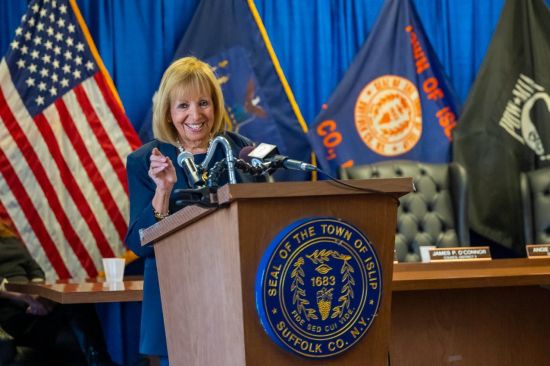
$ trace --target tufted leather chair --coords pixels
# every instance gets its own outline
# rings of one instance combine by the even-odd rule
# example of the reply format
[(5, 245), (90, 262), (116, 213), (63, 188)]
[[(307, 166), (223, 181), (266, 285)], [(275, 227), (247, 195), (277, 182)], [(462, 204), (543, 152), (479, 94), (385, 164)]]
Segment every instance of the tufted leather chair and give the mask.
[(539, 244), (550, 243), (550, 168), (543, 168), (534, 171), (526, 172), (520, 174), (520, 184), (523, 208), (524, 226), (524, 238), (526, 244)]
[(400, 200), (401, 204), (398, 209), (397, 228), (395, 243), (396, 255), (399, 262), (420, 262), (420, 246), (433, 245), (439, 247), (469, 246), (469, 232), (466, 213), (466, 188), (467, 180), (464, 168), (457, 163), (443, 164), (433, 164), (404, 160), (393, 160), (367, 165), (357, 166), (340, 169), (340, 175), (342, 179), (361, 179), (403, 177), (413, 177), (415, 191), (403, 196)]

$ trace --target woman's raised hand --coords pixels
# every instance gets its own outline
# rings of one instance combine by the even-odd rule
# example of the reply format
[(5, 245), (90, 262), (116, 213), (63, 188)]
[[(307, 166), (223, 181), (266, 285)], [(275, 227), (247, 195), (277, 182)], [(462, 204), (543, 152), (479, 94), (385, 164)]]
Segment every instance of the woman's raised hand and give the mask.
[(171, 191), (173, 187), (177, 180), (176, 172), (173, 164), (170, 158), (163, 155), (157, 148), (153, 148), (150, 158), (150, 165), (148, 173), (151, 179), (156, 183), (157, 189), (165, 191)]

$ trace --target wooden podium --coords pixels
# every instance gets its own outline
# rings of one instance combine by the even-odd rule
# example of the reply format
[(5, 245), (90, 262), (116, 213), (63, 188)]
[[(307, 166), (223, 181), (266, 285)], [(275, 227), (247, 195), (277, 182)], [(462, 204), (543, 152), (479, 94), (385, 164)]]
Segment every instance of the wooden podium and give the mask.
[[(156, 256), (170, 363), (174, 365), (240, 365), (374, 365), (387, 365), (390, 339), (390, 321), (391, 289), (396, 222), (397, 198), (412, 190), (412, 178), (392, 179), (356, 180), (347, 182), (364, 190), (352, 189), (330, 182), (298, 182), (239, 184), (222, 187), (218, 192), (218, 200), (222, 207), (213, 209), (189, 206), (142, 232), (142, 245), (154, 245)], [(298, 219), (316, 216), (326, 216), (339, 218), (355, 226), (365, 234), (374, 245), (381, 265), (383, 289), (379, 312), (367, 333), (355, 346), (335, 357), (313, 360), (294, 355), (282, 349), (268, 337), (260, 323), (255, 304), (255, 279), (260, 260), (268, 244), (285, 227)]]

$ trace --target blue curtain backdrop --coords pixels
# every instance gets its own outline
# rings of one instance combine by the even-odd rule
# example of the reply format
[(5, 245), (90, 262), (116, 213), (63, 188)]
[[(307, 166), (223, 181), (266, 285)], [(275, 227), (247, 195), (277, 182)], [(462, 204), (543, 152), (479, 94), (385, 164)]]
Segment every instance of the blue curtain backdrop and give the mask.
[[(254, 0), (279, 60), (307, 123), (311, 123), (347, 69), (356, 53), (368, 35), (379, 13), (383, 0)], [(170, 62), (176, 47), (183, 35), (200, 0), (140, 0), (112, 1), (76, 0), (80, 8), (107, 68), (112, 76), (132, 123), (139, 128), (149, 108), (151, 98), (163, 71)], [(429, 39), (462, 102), (466, 97), (482, 61), (504, 4), (504, 0), (413, 0)], [(0, 53), (5, 53), (27, 4), (24, 0), (0, 1)]]
[[(311, 123), (344, 74), (375, 23), (384, 0), (254, 0), (277, 56), (306, 122)], [(152, 97), (163, 71), (171, 61), (174, 53), (197, 7), (199, 0), (121, 0), (114, 1), (76, 0), (106, 66), (112, 77), (130, 119), (138, 131), (150, 107)], [(504, 0), (412, 0), (430, 41), (460, 99), (464, 102), (484, 57), (504, 4)], [(130, 364), (137, 359), (139, 304), (130, 303), (121, 306), (107, 305), (98, 308), (104, 323), (122, 322), (126, 325), (119, 329), (112, 327), (106, 335), (116, 362)], [(26, 0), (0, 0), (0, 54), (5, 54), (28, 4)]]

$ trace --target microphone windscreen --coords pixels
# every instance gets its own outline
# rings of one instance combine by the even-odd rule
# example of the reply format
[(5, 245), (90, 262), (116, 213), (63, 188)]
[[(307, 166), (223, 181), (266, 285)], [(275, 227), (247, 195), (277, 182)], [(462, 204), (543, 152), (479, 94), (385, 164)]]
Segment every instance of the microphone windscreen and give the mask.
[(253, 146), (244, 146), (239, 153), (239, 159), (241, 159), (248, 163), (252, 162), (251, 161), (251, 157), (248, 155), (256, 148)]
[(194, 162), (193, 158), (193, 154), (187, 151), (183, 151), (178, 155), (177, 160), (177, 162), (179, 166), (183, 168), (183, 161), (187, 159), (192, 159), (190, 160)]

